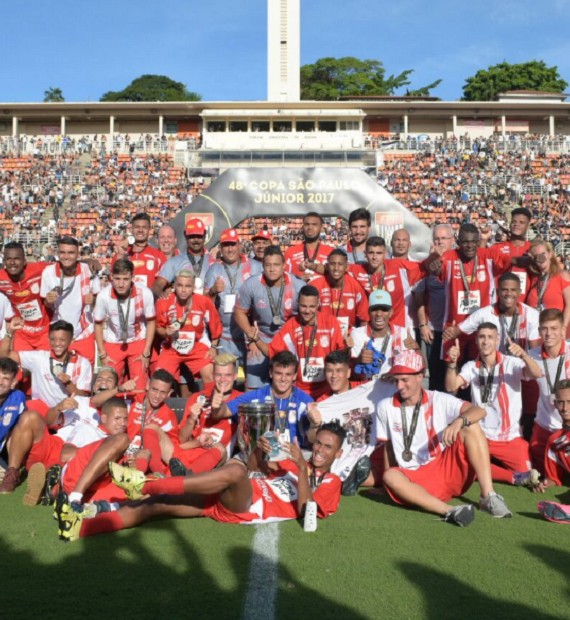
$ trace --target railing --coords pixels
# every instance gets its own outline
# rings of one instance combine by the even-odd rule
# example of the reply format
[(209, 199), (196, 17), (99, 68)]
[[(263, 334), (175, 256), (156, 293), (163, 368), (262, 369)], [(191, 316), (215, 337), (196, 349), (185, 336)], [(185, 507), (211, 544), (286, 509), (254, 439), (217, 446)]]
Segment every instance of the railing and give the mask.
[(534, 138), (530, 137), (519, 137), (514, 135), (512, 136), (485, 138), (474, 138), (467, 136), (449, 139), (414, 137), (410, 136), (405, 139), (397, 137), (392, 140), (380, 141), (379, 148), (385, 151), (395, 150), (404, 151), (414, 151), (423, 152), (427, 154), (438, 153), (452, 157), (457, 152), (471, 152), (476, 153), (489, 149), (500, 152), (529, 152), (537, 154), (556, 153), (565, 154), (570, 153), (570, 136), (542, 136)]

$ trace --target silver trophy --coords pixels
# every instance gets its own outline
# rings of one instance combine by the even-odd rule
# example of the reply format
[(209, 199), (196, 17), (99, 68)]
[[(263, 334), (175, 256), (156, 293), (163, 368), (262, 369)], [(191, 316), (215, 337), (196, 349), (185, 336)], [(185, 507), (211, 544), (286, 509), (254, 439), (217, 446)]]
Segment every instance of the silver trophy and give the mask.
[(255, 449), (259, 440), (266, 432), (275, 430), (275, 405), (272, 403), (248, 403), (246, 404), (240, 404), (238, 408), (238, 419), (237, 440), (239, 448), (248, 458)]

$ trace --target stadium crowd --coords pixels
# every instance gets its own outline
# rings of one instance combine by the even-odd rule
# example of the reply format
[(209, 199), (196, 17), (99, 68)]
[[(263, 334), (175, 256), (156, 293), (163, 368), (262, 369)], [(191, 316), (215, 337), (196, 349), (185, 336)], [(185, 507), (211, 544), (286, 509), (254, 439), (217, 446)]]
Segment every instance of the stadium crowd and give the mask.
[[(7, 462), (0, 494), (9, 495), (27, 478), (26, 505), (54, 504), (60, 538), (66, 541), (134, 526), (156, 516), (210, 517), (221, 522), (246, 523), (299, 518), (306, 512), (324, 518), (336, 512), (341, 494), (353, 495), (360, 486), (381, 486), (394, 502), (437, 514), (446, 522), (466, 527), (476, 515), (473, 504), (449, 504), (476, 481), (480, 488), (479, 509), (499, 519), (513, 516), (497, 489), (497, 483), (525, 487), (538, 493), (563, 484), (570, 470), (570, 344), (565, 340), (570, 323), (570, 277), (545, 239), (527, 240), (533, 213), (525, 207), (515, 208), (503, 226), (506, 240), (492, 244), (493, 230), (464, 221), (457, 230), (446, 222), (433, 227), (433, 251), (421, 261), (410, 260), (411, 238), (405, 229), (395, 231), (389, 243), (371, 233), (370, 212), (360, 208), (350, 214), (346, 235), (339, 217), (326, 232), (321, 215), (306, 212), (297, 234), (280, 220), (245, 226), (251, 249), (244, 252), (238, 229), (222, 231), (216, 255), (205, 250), (205, 222), (190, 216), (185, 227), (186, 252), (177, 252), (175, 231), (152, 212), (142, 193), (144, 209), (119, 226), (108, 278), (99, 278), (100, 263), (80, 251), (84, 242), (69, 234), (59, 237), (53, 262), (26, 262), (26, 248), (18, 242), (4, 243), (0, 282), (0, 447)], [(568, 523), (569, 507), (545, 500), (538, 507), (546, 519)], [(138, 173), (116, 160), (112, 165), (115, 197), (121, 174)], [(164, 183), (162, 159), (156, 158), (143, 166)], [(274, 422), (268, 434), (259, 431), (260, 418)], [(154, 227), (158, 249), (149, 244)]]

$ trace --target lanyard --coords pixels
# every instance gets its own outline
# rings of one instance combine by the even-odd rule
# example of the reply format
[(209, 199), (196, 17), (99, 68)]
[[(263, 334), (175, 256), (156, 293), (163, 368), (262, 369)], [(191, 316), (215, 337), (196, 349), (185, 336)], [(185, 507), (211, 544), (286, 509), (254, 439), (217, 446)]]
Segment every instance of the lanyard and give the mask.
[[(387, 332), (387, 333), (383, 340), (381, 347), (381, 353), (385, 356), (389, 342), (391, 338), (391, 333), (389, 328)], [(368, 326), (369, 330), (369, 335), (375, 339), (372, 334), (370, 327), (371, 326)]]
[(265, 285), (272, 314), (272, 323), (275, 325), (283, 325), (283, 320), (281, 317), (281, 308), (284, 296), (285, 286), (285, 281), (283, 277), (280, 289), (279, 296), (277, 303), (276, 304), (270, 288), (266, 283)]
[(554, 384), (552, 384), (549, 373), (547, 364), (546, 359), (542, 358), (545, 375), (547, 382), (550, 394), (554, 394), (555, 388), (558, 383), (560, 379), (561, 374), (564, 361), (564, 355), (560, 355), (555, 378)]
[(325, 472), (316, 477), (315, 470), (314, 466), (311, 467), (311, 472), (309, 476), (309, 481), (311, 488), (312, 492), (313, 491), (318, 488), (322, 482), (327, 472)]
[(536, 282), (536, 287), (538, 296), (537, 305), (537, 309), (542, 312), (543, 308), (543, 298), (547, 288), (550, 278), (550, 277), (547, 273), (543, 276), (539, 276)]
[(506, 315), (503, 314), (499, 315), (499, 319), (501, 326), (502, 335), (504, 335), (505, 347), (508, 351), (508, 344), (507, 335), (513, 342), (519, 339), (517, 336), (518, 332), (519, 314), (517, 310), (511, 320), (510, 327), (507, 328), (507, 322)]
[(404, 449), (402, 453), (402, 458), (408, 462), (412, 460), (412, 454), (411, 447), (418, 423), (419, 415), (422, 403), (423, 393), (421, 391), (419, 399), (414, 408), (410, 427), (408, 432), (408, 426), (405, 412), (405, 408), (403, 404), (400, 405)]
[(77, 267), (70, 286), (64, 289), (64, 278), (63, 267), (60, 266), (61, 271), (60, 273), (59, 294), (63, 297), (67, 296), (71, 292), (75, 286), (77, 275)]
[(205, 253), (202, 253), (199, 261), (196, 261), (193, 254), (187, 251), (187, 256), (192, 266), (196, 278), (201, 276), (202, 268), (205, 257)]
[(481, 364), (479, 368), (479, 386), (481, 397), (481, 401), (483, 405), (488, 404), (492, 390), (493, 383), (496, 366), (495, 363), (489, 370), (486, 378), (483, 371), (483, 364)]
[(310, 360), (313, 350), (317, 332), (318, 314), (313, 321), (315, 321), (311, 331), (308, 348), (307, 349), (306, 342), (304, 336), (304, 326), (302, 329), (302, 333), (303, 343), (305, 346), (305, 364), (303, 370), (303, 376), (306, 376)]
[(151, 409), (150, 415), (147, 420), (147, 414), (146, 416), (147, 408), (147, 399), (145, 398), (142, 404), (141, 420), (140, 429), (141, 445), (141, 449), (143, 449), (143, 435), (144, 431), (147, 421), (150, 422), (154, 416), (158, 409)]
[(308, 251), (306, 243), (306, 241), (303, 245), (303, 249), (304, 257), (305, 261), (311, 263), (315, 262), (320, 248), (320, 240), (317, 244), (316, 248), (312, 257), (310, 257)]
[(226, 263), (222, 263), (223, 267), (225, 271), (230, 284), (230, 294), (234, 294), (236, 284), (237, 280), (240, 270), (240, 264), (238, 260), (237, 266), (233, 275), (233, 279), (228, 267)]
[(65, 359), (61, 362), (56, 361), (51, 357), (49, 358), (50, 372), (53, 377), (57, 379), (57, 376), (60, 372), (65, 373), (67, 372), (67, 367), (70, 360), (70, 356), (67, 352)]
[(369, 284), (371, 292), (375, 290), (382, 290), (384, 285), (385, 273), (385, 266), (383, 266), (381, 272), (381, 278), (377, 287), (377, 288), (374, 287), (373, 276), (376, 274), (371, 275), (367, 270), (366, 272), (369, 280)]
[(176, 307), (176, 300), (175, 303), (174, 309), (175, 313), (175, 320), (171, 324), (174, 328), (178, 330), (185, 325), (187, 319), (189, 315), (192, 310), (193, 302), (193, 296), (191, 296), (189, 301), (184, 307), (184, 313), (180, 319), (177, 318)]
[(132, 287), (128, 292), (126, 312), (123, 315), (123, 308), (122, 310), (121, 300), (117, 298), (117, 304), (121, 335), (120, 337), (123, 342), (126, 342), (128, 338), (128, 323), (130, 310), (131, 300), (131, 295)]
[[(339, 295), (336, 309), (336, 313), (335, 311), (333, 316), (338, 317), (340, 312), (343, 294), (344, 292), (345, 279), (343, 276), (343, 278), (340, 290), (340, 295)], [(337, 290), (331, 287), (331, 307), (334, 311), (335, 310), (333, 306), (333, 290)]]
[(469, 294), (471, 288), (477, 276), (478, 264), (478, 256), (476, 256), (474, 260), (474, 264), (473, 269), (471, 276), (470, 281), (468, 281), (465, 271), (463, 263), (460, 259), (459, 264), (460, 273), (462, 280), (465, 292)]

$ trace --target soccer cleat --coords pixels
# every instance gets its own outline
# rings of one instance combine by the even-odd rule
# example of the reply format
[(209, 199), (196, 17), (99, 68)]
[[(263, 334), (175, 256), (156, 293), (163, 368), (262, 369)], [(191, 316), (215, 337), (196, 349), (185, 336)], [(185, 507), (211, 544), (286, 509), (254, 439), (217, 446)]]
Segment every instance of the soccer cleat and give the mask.
[(39, 502), (43, 495), (46, 482), (46, 470), (44, 465), (38, 462), (31, 466), (27, 478), (27, 489), (23, 499), (23, 504), (27, 506), (36, 506)]
[(169, 461), (169, 467), (170, 473), (172, 477), (184, 477), (188, 472), (187, 468), (183, 464), (178, 458), (173, 457)]
[(16, 488), (18, 487), (21, 482), (21, 477), (20, 468), (8, 467), (5, 473), (4, 479), (0, 485), (0, 495), (13, 493)]
[(467, 527), (471, 523), (472, 523), (475, 517), (475, 513), (473, 505), (470, 504), (466, 505), (459, 505), (452, 508), (444, 514), (443, 521), (445, 522), (454, 524), (460, 527)]
[(55, 464), (48, 469), (46, 476), (46, 483), (44, 493), (40, 501), (40, 505), (50, 506), (54, 504), (59, 488), (61, 480), (62, 468), (61, 464)]
[(132, 468), (122, 466), (114, 462), (110, 462), (108, 466), (110, 475), (114, 483), (120, 488), (124, 490), (129, 499), (134, 500), (144, 497), (142, 492), (142, 488), (147, 479), (144, 473)]
[(504, 498), (496, 493), (492, 492), (485, 497), (480, 497), (479, 504), (479, 509), (488, 513), (495, 518), (512, 518), (512, 513), (508, 508), (504, 500)]
[(559, 503), (546, 501), (543, 501), (538, 503), (537, 507), (540, 514), (546, 519), (553, 522), (563, 524), (570, 524), (570, 505), (564, 505)]
[(89, 519), (93, 518), (102, 513), (107, 512), (111, 512), (112, 510), (111, 504), (106, 500), (95, 500), (94, 502), (88, 503), (82, 505), (82, 511), (84, 519)]
[(67, 497), (64, 493), (60, 493), (56, 501), (55, 513), (58, 523), (58, 530), (59, 538), (65, 542), (72, 542), (79, 539), (80, 530), (82, 522), (85, 517), (85, 512), (76, 512), (70, 504), (66, 501)]
[(538, 486), (540, 482), (540, 473), (535, 469), (531, 469), (524, 472), (515, 472), (513, 475), (513, 484), (516, 486), (526, 487), (532, 489)]
[(371, 466), (371, 462), (369, 456), (362, 456), (356, 463), (352, 470), (342, 484), (342, 488), (341, 492), (343, 496), (354, 496), (359, 488), (366, 480), (370, 474)]

